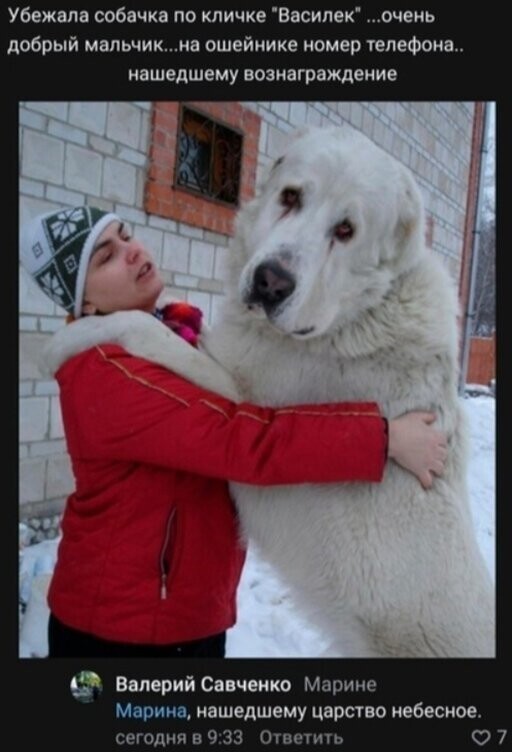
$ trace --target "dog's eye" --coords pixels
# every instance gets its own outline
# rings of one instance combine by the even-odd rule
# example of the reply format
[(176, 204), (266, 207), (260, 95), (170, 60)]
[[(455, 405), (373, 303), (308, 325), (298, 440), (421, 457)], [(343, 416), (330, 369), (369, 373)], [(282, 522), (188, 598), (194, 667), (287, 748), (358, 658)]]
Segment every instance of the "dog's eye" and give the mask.
[(345, 220), (339, 224), (335, 226), (334, 230), (334, 234), (336, 238), (342, 242), (345, 242), (352, 238), (354, 234), (354, 228), (352, 224), (347, 220)]
[(300, 190), (293, 188), (286, 188), (281, 191), (280, 197), (280, 202), (283, 207), (287, 210), (294, 208), (301, 208), (301, 194)]

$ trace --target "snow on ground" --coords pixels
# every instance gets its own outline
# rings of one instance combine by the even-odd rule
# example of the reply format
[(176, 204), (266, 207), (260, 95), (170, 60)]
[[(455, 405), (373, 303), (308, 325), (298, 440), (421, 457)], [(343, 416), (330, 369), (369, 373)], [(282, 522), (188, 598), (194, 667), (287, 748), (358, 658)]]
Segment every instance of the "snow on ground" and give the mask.
[(478, 542), (491, 576), (495, 581), (495, 399), (483, 395), (462, 401), (470, 423), (471, 438), (468, 483), (471, 507)]
[[(327, 643), (296, 611), (287, 588), (258, 554), (251, 546), (240, 585), (237, 624), (228, 634), (227, 657), (317, 657), (327, 648)], [(471, 432), (471, 449), (469, 467), (469, 485), (471, 508), (478, 541), (488, 568), (494, 579), (495, 553), (495, 486), (494, 482), (495, 410), (495, 398), (481, 395), (462, 400), (468, 416)], [(21, 620), (20, 657), (43, 657), (47, 652), (46, 633), (47, 608), (45, 602), (45, 593), (55, 561), (57, 541), (46, 541), (23, 550), (20, 568), (20, 598), (29, 604)]]

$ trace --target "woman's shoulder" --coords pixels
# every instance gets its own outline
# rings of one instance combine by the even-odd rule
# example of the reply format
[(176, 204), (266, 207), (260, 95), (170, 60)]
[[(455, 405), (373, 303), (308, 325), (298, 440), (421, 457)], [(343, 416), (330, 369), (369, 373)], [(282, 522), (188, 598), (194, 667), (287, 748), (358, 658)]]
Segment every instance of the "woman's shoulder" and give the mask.
[(61, 383), (65, 381), (69, 378), (74, 378), (78, 375), (85, 379), (89, 379), (93, 378), (95, 370), (97, 370), (99, 379), (103, 377), (103, 371), (102, 366), (106, 363), (116, 360), (120, 361), (134, 359), (136, 358), (119, 345), (114, 343), (103, 343), (94, 345), (90, 347), (74, 353), (63, 359), (54, 373), (54, 377)]
[(81, 318), (63, 327), (53, 335), (44, 350), (42, 366), (49, 373), (53, 375), (69, 360), (75, 356), (91, 349), (96, 345), (115, 344), (123, 346), (127, 337), (133, 337), (134, 332), (142, 340), (153, 337), (163, 326), (154, 317), (141, 311), (125, 311), (103, 316), (89, 316)]

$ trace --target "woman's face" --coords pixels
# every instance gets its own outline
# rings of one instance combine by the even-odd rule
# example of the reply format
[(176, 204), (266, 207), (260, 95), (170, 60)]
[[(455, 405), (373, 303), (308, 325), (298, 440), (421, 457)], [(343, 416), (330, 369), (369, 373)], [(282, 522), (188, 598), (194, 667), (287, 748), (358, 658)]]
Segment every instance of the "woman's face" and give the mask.
[(97, 240), (91, 256), (87, 273), (82, 310), (82, 314), (109, 313), (122, 310), (142, 310), (151, 312), (155, 309), (156, 301), (163, 287), (159, 272), (150, 254), (138, 240), (132, 238), (122, 223), (115, 221), (106, 227)]

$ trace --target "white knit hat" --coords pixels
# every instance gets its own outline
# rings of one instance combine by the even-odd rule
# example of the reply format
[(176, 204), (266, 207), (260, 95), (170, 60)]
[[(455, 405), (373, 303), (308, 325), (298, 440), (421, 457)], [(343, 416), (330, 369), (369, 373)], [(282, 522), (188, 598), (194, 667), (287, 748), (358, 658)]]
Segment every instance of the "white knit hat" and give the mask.
[(83, 206), (77, 208), (54, 211), (43, 214), (28, 222), (21, 230), (20, 243), (20, 259), (24, 267), (47, 295), (55, 302), (77, 318), (81, 316), (85, 282), (89, 260), (98, 237), (112, 221), (121, 221), (117, 214), (106, 212), (94, 207)]

